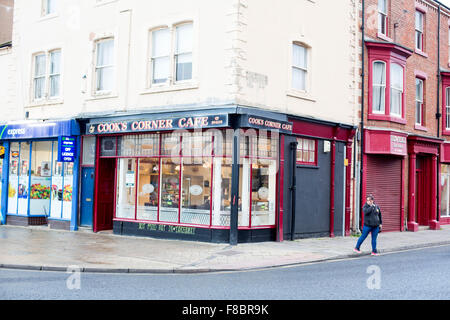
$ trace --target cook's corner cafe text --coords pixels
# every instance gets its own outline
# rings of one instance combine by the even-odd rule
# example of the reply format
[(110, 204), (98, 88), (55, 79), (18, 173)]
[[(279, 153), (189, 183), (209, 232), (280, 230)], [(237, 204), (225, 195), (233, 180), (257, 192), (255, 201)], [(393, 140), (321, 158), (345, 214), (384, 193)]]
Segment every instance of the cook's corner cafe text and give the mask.
[(0, 161), (1, 179), (0, 190), (1, 198), (0, 207), (2, 224), (25, 225), (42, 225), (47, 224), (52, 228), (57, 228), (69, 230), (77, 230), (78, 192), (78, 174), (80, 135), (79, 125), (76, 120), (68, 120), (40, 121), (27, 121), (0, 125), (0, 143), (4, 152)]

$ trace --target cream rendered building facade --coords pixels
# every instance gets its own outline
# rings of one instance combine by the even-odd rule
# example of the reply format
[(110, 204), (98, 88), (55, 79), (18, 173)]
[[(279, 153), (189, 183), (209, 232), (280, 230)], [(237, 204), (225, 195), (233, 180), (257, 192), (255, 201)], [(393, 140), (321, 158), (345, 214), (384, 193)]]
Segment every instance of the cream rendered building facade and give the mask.
[[(73, 117), (84, 113), (149, 109), (157, 107), (220, 105), (234, 103), (351, 124), (357, 124), (359, 65), (357, 44), (359, 40), (356, 1), (287, 0), (281, 5), (273, 0), (230, 0), (164, 1), (102, 0), (56, 1), (55, 13), (42, 15), (43, 1), (16, 0), (14, 10), (13, 51), (9, 62), (9, 82), (14, 78), (15, 90), (8, 90), (8, 108), (21, 110), (20, 115), (10, 115), (15, 119), (21, 119), (28, 110), (30, 119)], [(193, 80), (183, 84), (153, 87), (149, 87), (149, 31), (162, 26), (173, 27), (185, 21), (193, 22)], [(38, 53), (47, 53), (55, 49), (61, 49), (61, 93), (59, 98), (34, 101), (32, 84), (33, 74), (33, 56)], [(109, 37), (114, 37), (114, 87), (110, 94), (97, 96), (94, 92), (95, 41)], [(307, 92), (292, 89), (292, 45), (295, 41), (308, 47)]]
[[(352, 134), (341, 139), (342, 147), (337, 142), (336, 151), (350, 146), (359, 119), (358, 115), (360, 94), (359, 3), (355, 0), (332, 1), (316, 0), (286, 0), (281, 3), (273, 0), (149, 0), (65, 0), (41, 1), (15, 0), (12, 47), (0, 52), (0, 65), (4, 71), (0, 76), (0, 104), (3, 115), (1, 123), (63, 119), (89, 119), (140, 113), (213, 110), (229, 106), (237, 106), (297, 117), (303, 121), (321, 122), (333, 128), (343, 126)], [(343, 210), (338, 229), (342, 227), (342, 234), (348, 234), (348, 218), (343, 215), (354, 205), (346, 200), (349, 194), (353, 195), (355, 177), (351, 177), (351, 186), (344, 192), (346, 180), (344, 162), (351, 161), (350, 147), (338, 162), (341, 168), (336, 169), (343, 185), (337, 184), (330, 192), (338, 191), (327, 208), (333, 217), (328, 228), (333, 229), (335, 211)], [(161, 84), (152, 82), (152, 35), (159, 29), (169, 29), (170, 52), (168, 53), (170, 70), (167, 81)], [(192, 74), (186, 81), (175, 80), (176, 36), (177, 26), (192, 24), (191, 52)], [(111, 88), (105, 91), (97, 90), (98, 42), (113, 39), (113, 53), (109, 61)], [(45, 86), (36, 100), (36, 56), (46, 57)], [(51, 54), (59, 51), (58, 95), (50, 97), (51, 70)], [(294, 47), (301, 47), (304, 53), (301, 67), (294, 55)], [(325, 137), (314, 148), (317, 155), (328, 148)], [(278, 230), (281, 235), (295, 223), (276, 221), (286, 229)], [(333, 208), (335, 196), (343, 208)], [(323, 230), (313, 230), (304, 234), (320, 234)]]

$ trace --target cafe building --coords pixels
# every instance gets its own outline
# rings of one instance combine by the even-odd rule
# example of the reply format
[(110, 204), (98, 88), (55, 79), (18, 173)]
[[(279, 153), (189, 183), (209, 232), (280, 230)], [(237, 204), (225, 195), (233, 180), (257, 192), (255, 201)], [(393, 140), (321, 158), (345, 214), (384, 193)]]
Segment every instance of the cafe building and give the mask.
[(18, 123), (11, 123), (0, 126), (0, 141), (4, 154), (0, 162), (1, 178), (1, 224), (22, 225), (48, 225), (52, 228), (71, 230), (77, 230), (78, 200), (78, 165), (77, 146), (80, 134), (78, 123), (74, 120), (54, 120), (50, 121), (26, 121)]
[(113, 115), (96, 118), (79, 119), (82, 133), (80, 212), (79, 222), (82, 227), (92, 228), (94, 232), (112, 229), (115, 234), (144, 236), (214, 242), (282, 241), (286, 239), (324, 235), (339, 235), (350, 234), (350, 182), (352, 141), (355, 128), (351, 126), (297, 117), (238, 105), (200, 110)]

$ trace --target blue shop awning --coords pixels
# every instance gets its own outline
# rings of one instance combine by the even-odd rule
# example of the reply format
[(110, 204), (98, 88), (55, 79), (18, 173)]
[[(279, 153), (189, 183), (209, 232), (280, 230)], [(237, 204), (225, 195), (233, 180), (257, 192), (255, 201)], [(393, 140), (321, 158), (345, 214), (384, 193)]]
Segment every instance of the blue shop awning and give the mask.
[(31, 122), (33, 121), (18, 123), (12, 123), (4, 125), (0, 125), (0, 140), (16, 140), (29, 139), (52, 138), (56, 138), (60, 136), (73, 136), (80, 135), (80, 130), (78, 122), (73, 119), (68, 120), (54, 120)]

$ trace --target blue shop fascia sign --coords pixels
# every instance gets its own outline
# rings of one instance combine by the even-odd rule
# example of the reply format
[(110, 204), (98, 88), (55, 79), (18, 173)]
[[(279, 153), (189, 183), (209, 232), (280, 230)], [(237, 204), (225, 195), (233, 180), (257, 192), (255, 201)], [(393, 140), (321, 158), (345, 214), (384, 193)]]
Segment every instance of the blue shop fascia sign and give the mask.
[(80, 135), (79, 125), (76, 120), (73, 119), (69, 120), (48, 121), (36, 122), (29, 122), (0, 125), (0, 140), (22, 140), (33, 139), (56, 138), (64, 136), (76, 136)]

